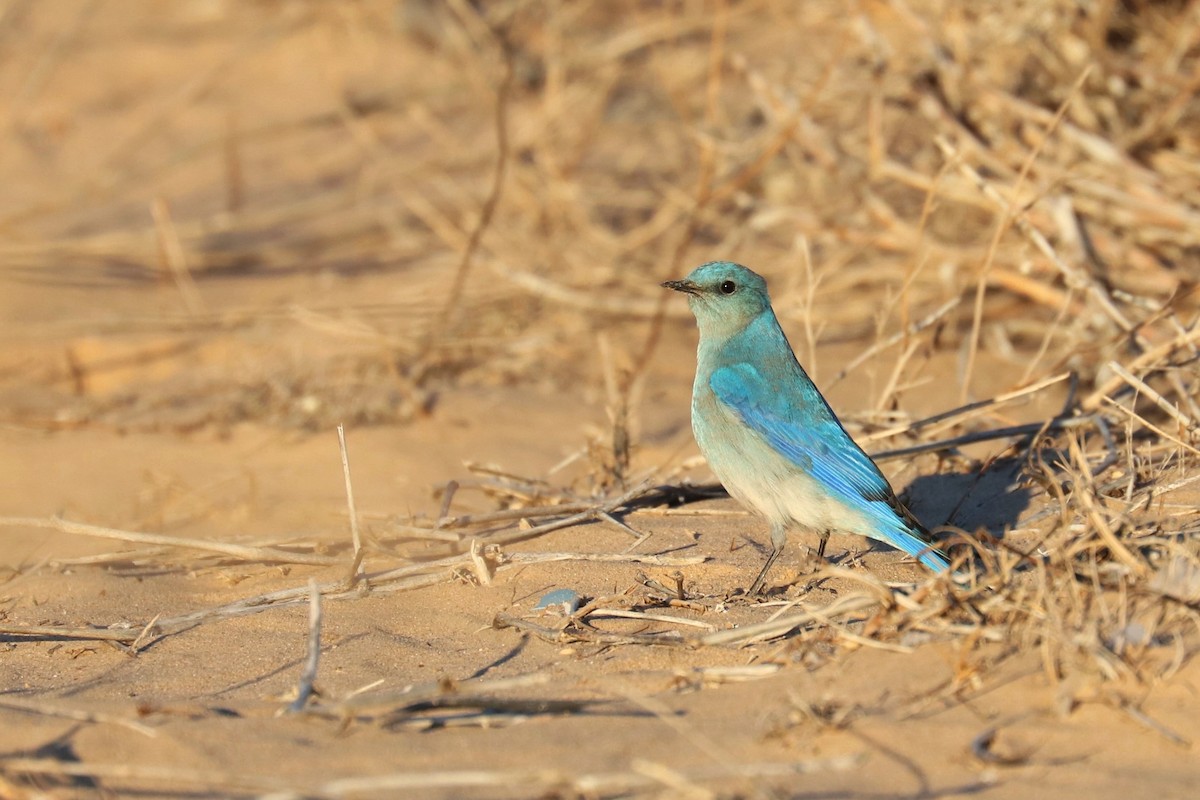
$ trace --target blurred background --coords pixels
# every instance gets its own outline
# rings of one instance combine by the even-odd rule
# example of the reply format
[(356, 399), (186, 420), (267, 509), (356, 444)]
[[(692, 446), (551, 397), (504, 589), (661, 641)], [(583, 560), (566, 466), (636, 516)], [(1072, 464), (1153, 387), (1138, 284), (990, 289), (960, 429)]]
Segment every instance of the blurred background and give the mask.
[(438, 393), (455, 386), (518, 385), (530, 390), (635, 388), (658, 369), (687, 382), (690, 316), (656, 284), (714, 258), (738, 260), (765, 274), (797, 351), (821, 381), (836, 372), (819, 354), (844, 343), (884, 358), (884, 374), (865, 408), (902, 404), (907, 361), (946, 353), (936, 406), (948, 406), (1070, 367), (1088, 384), (1107, 355), (1155, 340), (1142, 324), (1195, 306), (1197, 146), (1200, 16), (1196, 3), (1125, 0), (951, 3), (922, 0), (679, 2), (179, 0), (169, 3), (102, 0), (11, 0), (0, 4), (0, 232), (0, 415), (23, 426), (190, 430), (251, 420), (304, 428), (406, 421), (435, 407)]

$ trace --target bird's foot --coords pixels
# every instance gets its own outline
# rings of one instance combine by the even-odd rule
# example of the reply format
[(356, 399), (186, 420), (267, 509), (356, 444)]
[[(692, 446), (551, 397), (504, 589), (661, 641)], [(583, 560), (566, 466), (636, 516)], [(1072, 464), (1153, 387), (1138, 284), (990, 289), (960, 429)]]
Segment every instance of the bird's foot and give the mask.
[(865, 563), (861, 560), (868, 550), (848, 550), (839, 562), (839, 566), (854, 568), (865, 568)]
[(827, 558), (824, 554), (817, 550), (809, 549), (807, 552), (806, 565), (811, 567), (811, 571), (817, 571), (836, 562), (831, 559)]
[(762, 595), (766, 577), (772, 566), (781, 552), (781, 548), (774, 547), (747, 592), (748, 596), (757, 596)]
[(747, 597), (754, 597), (763, 596), (767, 593), (764, 591), (765, 580), (766, 574), (766, 570), (763, 570), (755, 579), (747, 590)]

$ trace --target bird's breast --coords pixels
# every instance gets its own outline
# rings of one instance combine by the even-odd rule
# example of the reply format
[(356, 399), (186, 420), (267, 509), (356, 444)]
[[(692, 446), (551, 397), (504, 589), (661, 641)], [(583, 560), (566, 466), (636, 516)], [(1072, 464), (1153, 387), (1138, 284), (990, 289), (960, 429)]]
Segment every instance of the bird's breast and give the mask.
[(696, 385), (692, 404), (692, 425), (695, 438), (712, 471), (732, 496), (750, 510), (763, 516), (774, 525), (806, 527), (817, 531), (836, 530), (868, 535), (873, 526), (862, 513), (841, 501), (800, 465), (778, 452), (761, 436), (744, 424), (735, 411), (720, 401), (706, 385)]

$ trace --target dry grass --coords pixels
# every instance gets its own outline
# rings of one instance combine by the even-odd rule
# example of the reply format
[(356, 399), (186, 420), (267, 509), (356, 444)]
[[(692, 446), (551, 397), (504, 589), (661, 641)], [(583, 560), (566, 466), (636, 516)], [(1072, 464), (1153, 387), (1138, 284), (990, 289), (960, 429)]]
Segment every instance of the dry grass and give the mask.
[[(103, 163), (120, 178), (88, 177), (52, 200), (3, 208), (5, 273), (13, 280), (117, 286), (165, 281), (178, 288), (180, 309), (107, 318), (90, 315), (50, 326), (69, 345), (56, 363), (7, 366), (11, 380), (37, 380), (62, 392), (65, 409), (52, 421), (18, 403), (9, 416), (27, 423), (184, 428), (256, 418), (309, 426), (402, 420), (428, 406), (428, 384), (548, 378), (564, 385), (579, 378), (599, 331), (620, 320), (655, 319), (640, 341), (621, 342), (628, 365), (643, 370), (667, 306), (655, 283), (709, 257), (735, 257), (769, 273), (786, 319), (802, 318), (811, 343), (892, 334), (956, 297), (967, 302), (939, 320), (937, 346), (966, 348), (960, 399), (974, 395), (975, 354), (983, 342), (1026, 363), (1018, 385), (1067, 364), (1090, 383), (1105, 363), (1175, 338), (1171, 325), (1193, 314), (1191, 133), (1184, 80), (1190, 23), (1174, 25), (1170, 6), (1132, 10), (1110, 3), (1081, 18), (1067, 4), (949, 11), (942, 21), (932, 8), (870, 3), (848, 18), (834, 7), (757, 3), (673, 11), (627, 6), (502, 5), (485, 18), (465, 5), (408, 3), (394, 20), (370, 3), (336, 11), (311, 5), (293, 18), (256, 17), (252, 36), (194, 84), (148, 101), (130, 114), (125, 141)], [(190, 115), (198, 93), (227, 85), (290, 37), (304, 34), (336, 46), (342, 36), (357, 36), (362, 55), (333, 57), (320, 117), (294, 119), (268, 106), (261, 121), (187, 132), (174, 150), (134, 149), (166, 114)], [(400, 274), (419, 290), (394, 303), (208, 308), (203, 288), (237, 276)], [(231, 338), (253, 365), (241, 375), (201, 354), (186, 375), (171, 369), (133, 397), (88, 389), (117, 367), (166, 360), (214, 335)], [(305, 147), (322, 147), (324, 158), (248, 192), (245, 175)], [(139, 209), (148, 187), (171, 186), (209, 163), (223, 163), (220, 181), (196, 184), (169, 207), (160, 195)], [(271, 356), (253, 330), (319, 340), (275, 367), (252, 366)], [(94, 352), (75, 343), (83, 331), (122, 344)], [(366, 173), (371, 178), (351, 192), (322, 189)], [(806, 43), (804, 59), (791, 57), (797, 36)], [(328, 147), (331, 126), (342, 144)]]
[[(554, 2), (247, 5), (224, 21), (230, 37), (211, 68), (176, 86), (159, 85), (121, 117), (110, 145), (72, 180), (0, 206), (0, 281), (124, 291), (164, 284), (172, 300), (111, 317), (96, 310), (33, 325), (19, 339), (23, 355), (0, 366), (5, 422), (26, 427), (197, 430), (251, 420), (293, 428), (398, 423), (436, 408), (436, 395), (466, 387), (602, 384), (612, 427), (590, 445), (577, 480), (512, 476), (481, 469), (446, 488), (442, 510), (334, 548), (326, 542), (205, 542), (56, 520), (4, 520), (154, 546), (95, 557), (197, 566), (234, 560), (322, 566), (323, 579), (166, 619), (136, 620), (119, 629), (3, 624), (5, 636), (99, 638), (132, 652), (210, 621), (311, 601), (317, 628), (320, 596), (347, 600), (449, 580), (491, 582), (497, 570), (554, 558), (608, 558), (673, 566), (695, 562), (677, 555), (512, 552), (513, 545), (593, 519), (636, 533), (638, 517), (678, 505), (679, 464), (636, 465), (637, 410), (664, 336), (683, 336), (689, 322), (656, 285), (704, 260), (730, 257), (767, 273), (785, 326), (805, 332), (796, 349), (810, 362), (825, 344), (853, 345), (862, 356), (844, 366), (812, 362), (819, 383), (832, 386), (867, 363), (879, 366), (875, 393), (849, 414), (869, 446), (908, 458), (925, 451), (982, 476), (1000, 460), (1016, 462), (1033, 498), (1017, 530), (943, 531), (960, 542), (961, 581), (942, 576), (899, 587), (838, 566), (779, 591), (785, 607), (644, 582), (550, 623), (507, 615), (496, 622), (554, 641), (636, 647), (747, 648), (763, 663), (799, 661), (809, 647), (912, 649), (932, 640), (956, 643), (956, 675), (928, 704), (970, 699), (1013, 654), (1036, 651), (1065, 708), (1103, 701), (1178, 743), (1179, 737), (1137, 709), (1139, 688), (1170, 677), (1200, 647), (1200, 436), (1199, 210), (1200, 120), (1195, 119), (1200, 23), (1190, 3), (860, 3), (849, 14), (842, 3), (566, 3)], [(530, 791), (607, 796), (652, 794), (671, 782), (651, 769), (616, 775), (462, 772), (300, 788), (246, 776), (122, 773), (117, 767), (17, 758), (0, 760), (0, 796), (21, 797), (27, 776), (81, 775), (232, 793), (332, 797), (515, 780)], [(407, 725), (448, 704), (479, 710), (456, 724), (586, 711), (589, 702), (506, 697), (512, 686), (439, 686), (401, 697), (372, 693), (294, 708), (350, 724)], [(202, 103), (298, 37), (319, 46), (328, 83), (301, 109), (266, 103), (258, 114), (215, 114)], [(74, 27), (38, 44), (42, 67), (26, 74), (8, 118), (12, 140), (50, 141), (70, 164), (78, 144), (57, 140), (45, 105), (80, 40), (135, 36), (77, 12)], [(397, 286), (373, 303), (304, 301), (248, 307), (229, 299), (236, 280), (299, 277), (374, 280)], [(936, 417), (906, 414), (932, 358), (955, 355), (952, 386), (940, 375)], [(681, 786), (772, 774), (776, 765), (674, 777)], [(807, 601), (811, 588), (832, 577), (863, 587), (829, 604)], [(697, 631), (694, 617), (721, 604), (740, 607), (736, 623)], [(1037, 395), (1062, 404), (1059, 412), (1015, 419), (1009, 408)], [(169, 40), (195, 34), (203, 24), (167, 15), (158, 33)], [(495, 510), (456, 512), (456, 492), (483, 493)], [(637, 634), (604, 627), (606, 611), (645, 625)], [(320, 647), (316, 630), (301, 696), (311, 693)], [(138, 392), (107, 379), (116, 371), (135, 376)], [(991, 759), (992, 735), (978, 739), (977, 758)], [(835, 759), (811, 769), (846, 769), (853, 763)]]

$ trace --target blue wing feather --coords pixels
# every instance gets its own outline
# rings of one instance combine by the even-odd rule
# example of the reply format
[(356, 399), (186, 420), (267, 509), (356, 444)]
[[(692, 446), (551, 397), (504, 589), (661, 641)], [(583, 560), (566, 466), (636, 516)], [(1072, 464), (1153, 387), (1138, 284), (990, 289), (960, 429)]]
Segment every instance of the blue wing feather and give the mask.
[[(713, 370), (708, 383), (718, 399), (734, 411), (745, 424), (768, 442), (771, 447), (821, 483), (843, 502), (871, 518), (878, 525), (876, 537), (911, 555), (918, 555), (925, 564), (938, 571), (948, 566), (941, 554), (930, 550), (925, 532), (902, 516), (891, 486), (868, 455), (853, 442), (817, 390), (793, 359), (794, 373), (771, 380), (765, 377), (751, 364), (743, 361)], [(796, 401), (798, 387), (803, 402)]]

